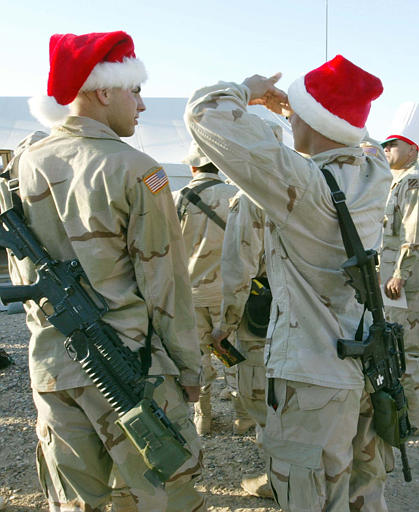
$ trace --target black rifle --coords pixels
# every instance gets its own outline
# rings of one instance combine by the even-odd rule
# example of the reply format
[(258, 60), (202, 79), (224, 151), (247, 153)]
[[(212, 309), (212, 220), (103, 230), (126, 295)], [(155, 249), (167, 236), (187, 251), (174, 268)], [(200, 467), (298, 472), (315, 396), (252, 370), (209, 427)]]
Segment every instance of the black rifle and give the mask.
[[(32, 232), (26, 225), (20, 213), (19, 207), (15, 206), (0, 215), (0, 245), (10, 249), (19, 260), (28, 257), (36, 267), (37, 280), (34, 284), (17, 286), (7, 285), (0, 285), (0, 297), (4, 304), (12, 302), (32, 300), (37, 303), (50, 323), (66, 336), (65, 346), (70, 357), (80, 363), (83, 369), (120, 417), (137, 406), (144, 396), (144, 388), (148, 386), (146, 379), (151, 362), (151, 344), (152, 326), (149, 320), (149, 330), (145, 347), (139, 349), (141, 362), (137, 354), (124, 345), (113, 328), (100, 319), (109, 309), (102, 296), (93, 289), (78, 260), (59, 261), (52, 259), (48, 253), (40, 244)], [(155, 401), (151, 399), (148, 403), (151, 411), (170, 432), (175, 440), (183, 447), (187, 442)], [(54, 309), (53, 314), (48, 315), (42, 305), (45, 297)]]
[(364, 374), (368, 377), (375, 391), (371, 396), (374, 408), (374, 426), (378, 434), (386, 441), (400, 450), (405, 481), (412, 480), (406, 452), (405, 444), (413, 430), (408, 419), (407, 404), (402, 385), (399, 380), (405, 371), (405, 357), (403, 339), (403, 328), (400, 324), (386, 322), (383, 310), (384, 309), (377, 271), (378, 259), (376, 251), (364, 249), (345, 202), (345, 195), (339, 188), (332, 174), (326, 169), (321, 169), (332, 192), (332, 199), (337, 210), (339, 223), (346, 252), (350, 258), (341, 266), (348, 279), (347, 283), (355, 289), (355, 296), (358, 302), (371, 312), (373, 320), (367, 339), (363, 340), (363, 314), (354, 340), (337, 339), (337, 352), (340, 359), (351, 357), (361, 359)]

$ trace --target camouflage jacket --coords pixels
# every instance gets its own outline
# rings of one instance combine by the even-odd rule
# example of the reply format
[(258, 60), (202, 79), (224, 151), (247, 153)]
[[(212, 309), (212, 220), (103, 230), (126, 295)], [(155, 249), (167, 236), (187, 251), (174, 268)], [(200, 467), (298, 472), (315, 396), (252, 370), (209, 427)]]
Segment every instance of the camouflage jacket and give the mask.
[[(382, 147), (377, 142), (366, 155), (360, 147), (346, 147), (323, 152), (308, 160), (279, 142), (273, 133), (260, 118), (247, 112), (249, 89), (245, 86), (232, 83), (220, 83), (195, 92), (186, 107), (185, 121), (194, 138), (210, 160), (251, 197), (265, 212), (272, 223), (272, 231), (265, 241), (267, 272), (273, 296), (265, 353), (267, 376), (311, 383), (323, 386), (346, 389), (363, 387), (365, 383), (360, 361), (350, 358), (341, 361), (336, 355), (336, 338), (353, 339), (363, 310), (355, 300), (353, 290), (346, 285), (340, 266), (347, 259), (336, 214), (329, 188), (319, 168), (326, 166), (334, 176), (347, 197), (347, 204), (365, 247), (378, 249), (381, 243), (385, 201), (391, 181), (391, 174)], [(366, 328), (371, 319), (369, 315), (365, 322)]]
[[(152, 339), (152, 367), (149, 374), (180, 375), (180, 382), (185, 385), (199, 384), (200, 355), (182, 237), (166, 175), (161, 167), (151, 158), (126, 144), (106, 125), (85, 117), (68, 117), (63, 125), (53, 129), (51, 135), (33, 145), (21, 155), (19, 165), (20, 192), (27, 222), (53, 258), (61, 260), (78, 257), (93, 287), (106, 299), (110, 309), (103, 319), (115, 328), (125, 344), (135, 351), (144, 341), (150, 316), (156, 333)], [(58, 390), (90, 384), (79, 364), (69, 359), (63, 344), (64, 336), (48, 323), (39, 307), (31, 301), (26, 304), (28, 326), (32, 334), (30, 344), (30, 370), (33, 387), (40, 391)], [(11, 276), (15, 284), (27, 284), (35, 281), (33, 264), (25, 260), (19, 262), (11, 260)]]
[[(221, 267), (223, 299), (221, 310), (222, 310), (220, 329), (225, 332), (237, 331), (238, 339), (243, 340), (260, 340), (260, 338), (249, 332), (247, 328), (247, 323), (244, 313), (246, 303), (250, 293), (252, 279), (256, 277), (266, 277), (266, 272), (264, 246), (265, 214), (244, 194), (240, 190), (232, 200), (225, 233), (222, 254)], [(261, 342), (265, 344), (265, 337)]]
[[(181, 227), (185, 244), (188, 261), (188, 269), (192, 287), (193, 302), (196, 307), (203, 307), (221, 305), (221, 280), (220, 265), (224, 231), (200, 209), (192, 203), (185, 200), (186, 210), (181, 220)], [(237, 192), (236, 188), (223, 182), (222, 178), (213, 173), (196, 173), (194, 178), (186, 185), (190, 188), (213, 179), (222, 183), (206, 188), (198, 194), (201, 198), (211, 209), (215, 211), (222, 220), (226, 221), (229, 207), (229, 199)], [(173, 193), (176, 205), (180, 199), (180, 190)]]
[(381, 279), (384, 284), (391, 276), (406, 280), (405, 289), (409, 308), (419, 311), (419, 163), (417, 162), (412, 167), (399, 173), (393, 172), (394, 176), (387, 202), (385, 213), (383, 244), (381, 254)]

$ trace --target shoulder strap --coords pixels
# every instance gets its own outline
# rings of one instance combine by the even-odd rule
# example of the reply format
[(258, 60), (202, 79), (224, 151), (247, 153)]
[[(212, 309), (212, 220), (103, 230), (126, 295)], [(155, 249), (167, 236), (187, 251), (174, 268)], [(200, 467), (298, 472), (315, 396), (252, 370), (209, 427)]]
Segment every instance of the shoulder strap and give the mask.
[(346, 204), (346, 197), (343, 191), (339, 187), (334, 177), (329, 170), (325, 168), (321, 168), (321, 170), (331, 191), (332, 200), (336, 209), (340, 228), (344, 245), (348, 258), (350, 258), (356, 254), (358, 261), (359, 264), (365, 263), (366, 259), (365, 250)]
[[(343, 242), (348, 258), (356, 256), (359, 265), (366, 263), (367, 255), (349, 211), (346, 204), (346, 197), (343, 191), (339, 187), (334, 177), (327, 168), (320, 168), (331, 191), (332, 200), (336, 209)], [(364, 303), (364, 310), (355, 335), (355, 340), (362, 341), (363, 335), (363, 322), (366, 309), (366, 305)]]
[(211, 180), (191, 188), (185, 186), (180, 192), (181, 196), (181, 200), (178, 202), (177, 209), (179, 219), (180, 221), (183, 217), (185, 213), (186, 204), (182, 211), (182, 207), (184, 207), (183, 198), (192, 203), (200, 209), (214, 222), (222, 229), (225, 230), (226, 224), (224, 220), (219, 217), (217, 213), (208, 206), (201, 198), (198, 194), (203, 190), (210, 187), (223, 183), (222, 181), (216, 180)]

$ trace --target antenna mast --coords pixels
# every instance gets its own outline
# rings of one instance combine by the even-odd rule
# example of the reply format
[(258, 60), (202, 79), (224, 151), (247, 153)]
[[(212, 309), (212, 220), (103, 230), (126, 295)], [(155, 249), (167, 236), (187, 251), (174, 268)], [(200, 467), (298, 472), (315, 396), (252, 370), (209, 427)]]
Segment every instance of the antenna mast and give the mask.
[(328, 58), (328, 0), (325, 0), (325, 59), (327, 62)]

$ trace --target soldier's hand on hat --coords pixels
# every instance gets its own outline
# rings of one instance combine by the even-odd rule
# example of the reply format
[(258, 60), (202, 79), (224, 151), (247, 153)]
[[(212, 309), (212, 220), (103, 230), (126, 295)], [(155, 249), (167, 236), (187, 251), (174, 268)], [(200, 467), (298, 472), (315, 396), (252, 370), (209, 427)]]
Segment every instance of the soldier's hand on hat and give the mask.
[(395, 300), (399, 299), (401, 295), (401, 291), (406, 281), (400, 278), (392, 277), (387, 280), (384, 289), (386, 296), (393, 300)]
[(199, 398), (200, 390), (200, 386), (185, 386), (187, 385), (183, 386), (182, 387), (184, 391), (188, 402), (198, 402)]
[(284, 91), (276, 89), (275, 93), (267, 92), (262, 99), (264, 106), (270, 110), (275, 113), (283, 116), (288, 117), (292, 115), (293, 111), (289, 104), (287, 95)]
[(245, 79), (242, 85), (246, 85), (250, 91), (250, 97), (249, 104), (259, 104), (262, 102), (258, 101), (263, 98), (267, 92), (275, 93), (275, 91), (280, 91), (273, 86), (281, 77), (281, 73), (277, 73), (269, 78), (259, 75), (254, 75)]

